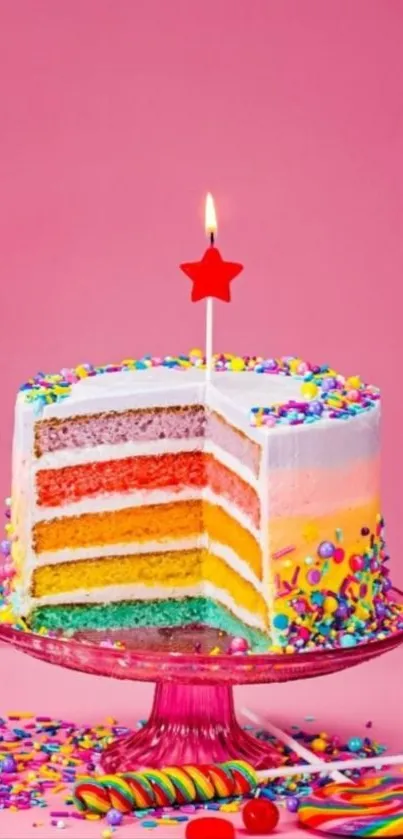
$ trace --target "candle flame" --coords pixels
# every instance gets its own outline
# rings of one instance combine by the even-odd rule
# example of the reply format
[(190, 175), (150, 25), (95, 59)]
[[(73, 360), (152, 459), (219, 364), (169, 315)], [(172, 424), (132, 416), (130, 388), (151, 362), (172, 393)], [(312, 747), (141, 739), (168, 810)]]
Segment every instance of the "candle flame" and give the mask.
[(210, 192), (206, 195), (205, 210), (205, 230), (207, 235), (217, 233), (217, 220), (214, 202), (214, 200)]

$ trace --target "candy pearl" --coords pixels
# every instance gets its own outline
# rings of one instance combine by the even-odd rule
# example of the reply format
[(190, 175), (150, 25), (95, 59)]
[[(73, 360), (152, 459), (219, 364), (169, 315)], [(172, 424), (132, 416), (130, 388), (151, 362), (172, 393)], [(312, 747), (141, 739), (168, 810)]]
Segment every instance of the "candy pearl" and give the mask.
[(64, 821), (59, 819), (56, 823), (56, 827), (59, 829), (63, 829), (67, 826), (66, 825)]
[(345, 552), (342, 548), (338, 547), (336, 547), (333, 553), (333, 561), (337, 564), (341, 563), (343, 560), (345, 556)]
[(313, 399), (317, 396), (318, 390), (318, 386), (313, 382), (309, 381), (305, 382), (301, 385), (301, 394), (307, 399)]
[(315, 585), (319, 583), (321, 578), (321, 574), (319, 570), (315, 569), (311, 569), (308, 573), (307, 576), (307, 580), (310, 585)]
[(359, 391), (355, 389), (352, 389), (347, 392), (347, 399), (352, 402), (355, 402), (359, 400)]
[(288, 627), (289, 623), (289, 619), (287, 615), (281, 613), (276, 615), (275, 616), (273, 620), (273, 625), (276, 629), (280, 630), (284, 630)]
[(14, 758), (11, 756), (6, 756), (0, 763), (1, 771), (5, 773), (14, 773), (16, 769), (16, 764)]
[(338, 602), (335, 596), (331, 595), (326, 597), (323, 603), (323, 608), (326, 614), (334, 614), (338, 609)]
[(185, 839), (206, 839), (209, 837), (216, 839), (235, 839), (235, 830), (233, 824), (226, 819), (210, 817), (202, 817), (189, 822), (186, 826), (185, 835)]
[(305, 375), (308, 371), (308, 365), (305, 363), (307, 362), (302, 362), (298, 365), (297, 370), (298, 375)]
[(109, 810), (106, 816), (106, 820), (110, 826), (116, 826), (120, 825), (123, 819), (123, 815), (120, 811), (115, 809), (110, 809), (112, 810)]
[(311, 745), (314, 751), (319, 752), (324, 752), (326, 749), (328, 744), (327, 744), (326, 740), (320, 737), (316, 737), (311, 743)]
[(352, 635), (350, 634), (346, 634), (341, 637), (340, 642), (341, 646), (344, 648), (348, 648), (356, 646), (357, 642), (356, 638)]
[(322, 382), (322, 389), (326, 391), (333, 390), (336, 386), (336, 380), (332, 377), (325, 377)]
[(348, 749), (352, 752), (357, 752), (361, 750), (363, 746), (363, 742), (362, 738), (358, 737), (351, 737), (348, 741), (347, 746), (348, 744)]
[(334, 555), (335, 547), (333, 543), (329, 541), (322, 541), (318, 547), (317, 552), (320, 557), (325, 559), (330, 558)]
[(350, 557), (349, 562), (350, 567), (355, 574), (358, 571), (363, 570), (365, 563), (363, 558), (359, 555), (354, 555)]
[(314, 401), (310, 403), (309, 408), (309, 413), (312, 414), (320, 416), (323, 412), (323, 407), (322, 403), (317, 401)]
[(297, 614), (303, 614), (307, 612), (307, 604), (305, 600), (299, 599), (292, 603), (295, 612), (297, 612)]
[(244, 806), (242, 812), (242, 818), (246, 829), (249, 834), (256, 835), (269, 835), (276, 827), (279, 820), (279, 811), (276, 805), (272, 802), (266, 799), (255, 798), (247, 802)]
[(286, 799), (286, 807), (290, 813), (295, 813), (298, 811), (300, 803), (298, 798), (294, 797), (291, 797)]
[(0, 543), (0, 549), (1, 553), (5, 556), (9, 556), (10, 555), (11, 547), (11, 542), (8, 540), (2, 540)]
[(234, 371), (239, 372), (244, 370), (245, 368), (245, 363), (243, 359), (239, 357), (234, 357), (231, 362), (231, 367), (232, 371)]
[(232, 654), (240, 653), (244, 653), (248, 651), (249, 645), (246, 639), (242, 637), (234, 637), (231, 641), (229, 647), (229, 652)]
[(382, 618), (385, 616), (387, 609), (386, 611), (386, 606), (382, 603), (376, 603), (375, 608), (376, 614), (378, 618)]

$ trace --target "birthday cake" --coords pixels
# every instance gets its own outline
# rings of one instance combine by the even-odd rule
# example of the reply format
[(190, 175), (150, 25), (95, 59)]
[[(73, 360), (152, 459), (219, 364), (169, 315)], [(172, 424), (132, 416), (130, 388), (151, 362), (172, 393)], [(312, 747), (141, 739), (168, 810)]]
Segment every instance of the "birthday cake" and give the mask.
[(245, 640), (251, 648), (290, 652), (318, 647), (349, 647), (382, 633), (385, 620), (394, 621), (379, 499), (379, 392), (356, 377), (346, 379), (327, 367), (315, 367), (295, 358), (269, 359), (254, 357), (215, 356), (213, 377), (207, 382), (200, 351), (187, 356), (144, 359), (96, 368), (88, 364), (53, 375), (40, 374), (23, 385), (16, 402), (11, 508), (10, 543), (13, 566), (11, 600), (15, 611), (35, 631), (68, 631), (158, 627), (209, 626)]

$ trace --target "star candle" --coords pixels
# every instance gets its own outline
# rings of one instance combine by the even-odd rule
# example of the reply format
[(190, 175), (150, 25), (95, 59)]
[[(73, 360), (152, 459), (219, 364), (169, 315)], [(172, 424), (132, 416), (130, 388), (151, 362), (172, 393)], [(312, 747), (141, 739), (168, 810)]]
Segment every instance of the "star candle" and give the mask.
[(180, 268), (193, 282), (191, 298), (194, 303), (206, 298), (206, 378), (210, 380), (213, 364), (213, 354), (212, 350), (213, 336), (213, 297), (230, 303), (230, 283), (243, 269), (242, 264), (224, 261), (219, 251), (215, 246), (215, 238), (217, 231), (217, 223), (214, 203), (212, 195), (208, 193), (205, 206), (205, 227), (206, 233), (210, 238), (210, 246), (205, 252), (201, 260), (197, 262), (187, 263), (181, 263)]

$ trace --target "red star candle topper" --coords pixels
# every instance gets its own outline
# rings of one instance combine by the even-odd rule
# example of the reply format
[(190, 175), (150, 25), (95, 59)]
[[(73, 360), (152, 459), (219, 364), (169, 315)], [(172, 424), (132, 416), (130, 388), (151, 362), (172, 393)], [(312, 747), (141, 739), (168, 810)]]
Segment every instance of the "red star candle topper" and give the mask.
[(205, 215), (205, 226), (206, 232), (210, 237), (210, 246), (205, 252), (201, 260), (197, 262), (180, 264), (180, 268), (193, 282), (191, 299), (193, 303), (203, 299), (207, 299), (206, 308), (206, 376), (208, 380), (211, 376), (212, 361), (213, 309), (213, 297), (230, 303), (230, 283), (243, 269), (242, 264), (224, 261), (214, 243), (217, 227), (216, 215), (213, 198), (210, 193), (206, 196)]

